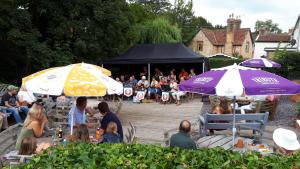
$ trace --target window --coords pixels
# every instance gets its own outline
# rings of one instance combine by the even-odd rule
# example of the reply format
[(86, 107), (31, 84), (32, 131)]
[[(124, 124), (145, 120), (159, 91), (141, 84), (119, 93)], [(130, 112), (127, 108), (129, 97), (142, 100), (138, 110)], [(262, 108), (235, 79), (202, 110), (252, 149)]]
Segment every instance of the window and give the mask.
[(199, 51), (203, 51), (203, 41), (197, 41), (197, 50)]
[(245, 51), (247, 53), (249, 53), (249, 47), (250, 43), (248, 42), (246, 42)]

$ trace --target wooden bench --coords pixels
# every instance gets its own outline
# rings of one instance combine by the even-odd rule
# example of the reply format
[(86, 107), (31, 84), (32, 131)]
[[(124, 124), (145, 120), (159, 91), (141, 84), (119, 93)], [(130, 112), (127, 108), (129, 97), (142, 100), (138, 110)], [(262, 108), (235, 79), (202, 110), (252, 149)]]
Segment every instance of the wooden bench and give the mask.
[(17, 142), (17, 137), (20, 132), (22, 128), (22, 125), (18, 123), (12, 126), (11, 126), (7, 129), (0, 133), (0, 154), (4, 154), (7, 153), (15, 148), (16, 140)]
[[(202, 116), (199, 117), (199, 131), (200, 136), (205, 136), (209, 134), (208, 130), (221, 130), (232, 129), (233, 125), (232, 123), (233, 121), (233, 114), (223, 114), (219, 115), (215, 114), (209, 114), (207, 113)], [(250, 114), (237, 114), (235, 115), (236, 119), (236, 127), (239, 131), (239, 129), (253, 130), (253, 135), (257, 130), (259, 133), (259, 138), (257, 139), (261, 139), (262, 133), (262, 131), (265, 127), (268, 120), (269, 113), (267, 111), (266, 113)]]

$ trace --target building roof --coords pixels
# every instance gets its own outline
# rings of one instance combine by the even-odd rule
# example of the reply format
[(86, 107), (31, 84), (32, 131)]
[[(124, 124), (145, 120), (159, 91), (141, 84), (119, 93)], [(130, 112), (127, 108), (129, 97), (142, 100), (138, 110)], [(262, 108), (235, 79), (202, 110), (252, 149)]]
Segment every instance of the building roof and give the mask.
[(285, 33), (283, 34), (271, 34), (263, 35), (259, 35), (256, 41), (257, 42), (289, 42), (291, 37), (289, 34)]
[(297, 19), (296, 23), (293, 29), (292, 35), (294, 35), (295, 31), (295, 30), (297, 26), (300, 21), (300, 13)]
[[(221, 46), (225, 45), (226, 41), (226, 29), (215, 29), (203, 28), (201, 29), (210, 42), (214, 45)], [(242, 45), (244, 41), (248, 31), (249, 32), (251, 36), (250, 28), (240, 28), (242, 29), (235, 30), (234, 33), (234, 40), (233, 45), (240, 46)]]

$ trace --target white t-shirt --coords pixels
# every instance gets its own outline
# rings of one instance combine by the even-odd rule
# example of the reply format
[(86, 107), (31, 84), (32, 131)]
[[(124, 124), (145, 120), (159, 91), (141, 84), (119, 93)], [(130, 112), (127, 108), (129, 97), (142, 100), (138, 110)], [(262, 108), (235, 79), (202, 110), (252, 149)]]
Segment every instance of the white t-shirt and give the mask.
[(34, 96), (32, 92), (28, 91), (19, 91), (18, 95), (17, 95), (19, 100), (22, 100), (28, 102), (26, 103), (31, 103), (36, 101), (37, 100), (35, 96)]

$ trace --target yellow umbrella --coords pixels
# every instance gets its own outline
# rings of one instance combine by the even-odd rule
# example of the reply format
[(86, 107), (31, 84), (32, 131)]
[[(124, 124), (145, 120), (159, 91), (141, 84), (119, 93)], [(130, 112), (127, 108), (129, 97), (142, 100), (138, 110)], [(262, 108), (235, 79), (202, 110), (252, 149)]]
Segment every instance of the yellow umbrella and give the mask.
[(51, 95), (59, 95), (64, 94), (67, 96), (102, 96), (106, 94), (119, 94), (123, 93), (123, 86), (108, 76), (112, 74), (110, 71), (101, 67), (95, 65), (83, 63), (74, 64), (62, 67), (56, 67), (43, 70), (26, 77), (22, 78), (22, 83), (26, 88), (26, 89), (35, 93)]

